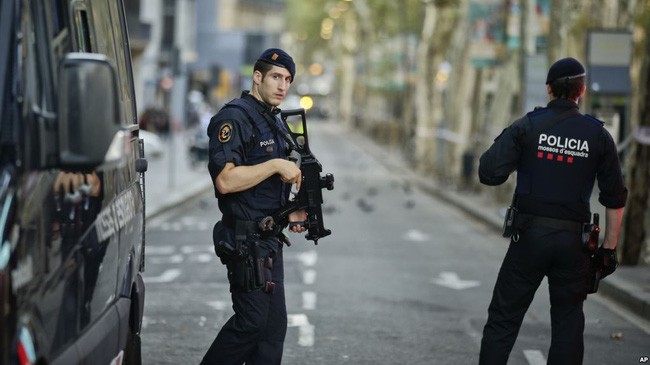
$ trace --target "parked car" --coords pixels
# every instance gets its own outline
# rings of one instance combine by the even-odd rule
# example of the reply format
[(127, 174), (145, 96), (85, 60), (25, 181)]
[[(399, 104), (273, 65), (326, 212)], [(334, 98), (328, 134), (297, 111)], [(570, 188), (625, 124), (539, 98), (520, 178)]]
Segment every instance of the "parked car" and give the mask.
[(136, 115), (133, 82), (124, 11), (122, 0), (2, 0), (0, 4), (0, 364), (140, 364), (140, 333), (144, 301), (144, 287), (142, 278), (144, 241), (144, 173), (146, 168)]

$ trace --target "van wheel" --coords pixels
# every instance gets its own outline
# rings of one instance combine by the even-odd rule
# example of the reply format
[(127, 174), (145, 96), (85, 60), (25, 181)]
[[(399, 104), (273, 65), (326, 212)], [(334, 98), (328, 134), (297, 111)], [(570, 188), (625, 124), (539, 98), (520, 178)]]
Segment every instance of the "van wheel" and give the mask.
[(133, 323), (135, 320), (133, 317), (134, 310), (132, 308), (129, 320), (129, 332), (126, 338), (126, 347), (124, 350), (124, 365), (142, 365), (142, 355), (141, 351), (142, 345), (140, 337), (140, 333), (133, 330), (134, 326)]
[(130, 329), (129, 329), (125, 351), (125, 355), (124, 364), (129, 365), (142, 365), (141, 356), (141, 338), (139, 333), (135, 333)]

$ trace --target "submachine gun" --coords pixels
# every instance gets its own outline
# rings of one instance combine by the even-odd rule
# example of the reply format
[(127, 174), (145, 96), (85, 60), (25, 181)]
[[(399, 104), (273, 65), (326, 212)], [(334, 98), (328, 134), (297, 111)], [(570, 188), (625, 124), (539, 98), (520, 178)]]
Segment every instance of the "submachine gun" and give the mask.
[[(334, 177), (330, 172), (321, 177), (322, 166), (311, 151), (309, 147), (305, 110), (301, 109), (283, 110), (280, 118), (289, 132), (285, 137), (291, 148), (290, 158), (300, 167), (302, 174), (301, 187), (292, 201), (271, 216), (265, 217), (260, 223), (260, 227), (263, 231), (275, 229), (278, 224), (281, 228), (288, 224), (288, 215), (297, 210), (305, 209), (307, 213), (307, 220), (303, 222), (297, 222), (291, 224), (299, 224), (307, 228), (308, 232), (305, 238), (317, 244), (319, 239), (331, 234), (331, 230), (324, 228), (322, 208), (323, 198), (321, 189), (334, 190)], [(300, 124), (294, 128), (290, 128), (288, 118), (301, 117)]]

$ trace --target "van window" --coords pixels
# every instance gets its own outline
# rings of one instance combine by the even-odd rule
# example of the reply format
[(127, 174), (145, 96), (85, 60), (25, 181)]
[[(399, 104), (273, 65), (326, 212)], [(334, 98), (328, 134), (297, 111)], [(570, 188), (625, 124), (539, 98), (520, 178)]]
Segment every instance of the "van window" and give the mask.
[(68, 7), (66, 1), (62, 0), (48, 0), (41, 3), (42, 10), (40, 10), (44, 16), (44, 25), (39, 26), (43, 29), (42, 35), (44, 39), (43, 44), (49, 45), (49, 49), (43, 46), (42, 53), (50, 53), (46, 56), (49, 66), (52, 82), (56, 82), (57, 74), (57, 66), (59, 63), (71, 49), (71, 44), (68, 13), (67, 11)]
[(50, 0), (45, 2), (46, 17), (50, 34), (52, 46), (52, 51), (56, 62), (62, 59), (66, 53), (70, 52), (71, 48), (70, 32), (67, 0)]
[[(18, 37), (18, 58), (20, 73), (24, 78), (21, 82), (21, 86), (18, 91), (24, 101), (23, 105), (25, 109), (29, 109), (35, 106), (40, 109), (43, 109), (46, 103), (42, 85), (46, 73), (40, 68), (37, 55), (37, 38), (35, 26), (32, 20), (32, 14), (31, 3), (26, 3), (25, 7), (22, 14), (22, 37)], [(24, 109), (23, 113), (27, 112)]]
[(74, 45), (74, 50), (78, 52), (83, 52), (94, 53), (94, 41), (89, 22), (88, 13), (84, 5), (80, 3), (75, 3), (73, 12), (74, 16), (75, 39), (73, 43)]
[[(119, 16), (115, 9), (117, 8), (115, 1), (99, 0), (91, 2), (92, 23), (94, 26), (95, 42), (97, 47), (96, 52), (107, 56), (116, 68), (118, 78), (121, 110), (122, 109), (121, 122), (125, 124), (129, 124), (133, 122), (129, 117), (131, 104), (130, 93), (131, 86), (128, 81), (128, 75), (126, 72), (124, 53), (123, 48), (118, 49), (118, 45), (114, 42), (112, 34), (122, 35), (121, 26), (119, 21), (114, 21)], [(122, 43), (126, 41), (122, 38), (119, 38), (120, 47), (123, 47)]]
[(111, 18), (113, 19), (113, 31), (115, 35), (115, 45), (117, 56), (115, 61), (118, 69), (120, 88), (120, 99), (124, 116), (123, 121), (128, 124), (132, 123), (136, 123), (135, 119), (135, 112), (133, 100), (134, 96), (132, 92), (133, 87), (128, 76), (131, 72), (130, 67), (130, 51), (128, 47), (128, 40), (124, 22), (120, 21), (123, 9), (119, 3), (115, 1), (109, 1)]

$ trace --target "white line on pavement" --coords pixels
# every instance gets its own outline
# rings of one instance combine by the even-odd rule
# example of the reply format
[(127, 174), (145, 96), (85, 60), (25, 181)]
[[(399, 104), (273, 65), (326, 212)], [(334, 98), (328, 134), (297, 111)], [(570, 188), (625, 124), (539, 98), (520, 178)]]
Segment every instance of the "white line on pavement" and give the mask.
[(147, 258), (148, 263), (155, 264), (175, 264), (184, 262), (183, 255), (179, 254), (175, 254), (173, 255), (165, 256), (161, 256), (151, 257)]
[(181, 269), (169, 269), (164, 271), (161, 275), (154, 277), (148, 277), (146, 276), (142, 279), (144, 279), (145, 283), (165, 283), (170, 282), (179, 277), (181, 273)]
[(205, 253), (201, 253), (190, 257), (190, 261), (193, 261), (202, 263), (206, 263), (212, 261), (216, 256), (212, 254)]
[(453, 289), (457, 290), (461, 290), (469, 288), (476, 287), (480, 285), (480, 281), (468, 280), (464, 280), (460, 279), (457, 273), (453, 272), (441, 272), (438, 277), (432, 280), (433, 283)]
[(310, 270), (305, 270), (303, 274), (303, 282), (305, 285), (309, 285), (313, 284), (316, 280), (316, 271), (314, 270), (308, 269)]
[(425, 242), (430, 240), (429, 235), (426, 234), (420, 231), (415, 229), (411, 229), (404, 234), (403, 238), (410, 241), (419, 242)]
[(306, 310), (314, 310), (316, 307), (317, 295), (315, 292), (307, 291), (306, 292), (302, 292), (302, 308)]
[(147, 255), (169, 255), (175, 252), (175, 247), (173, 246), (151, 246), (147, 245), (145, 248), (145, 251)]
[(312, 251), (307, 251), (300, 253), (297, 255), (297, 259), (302, 262), (303, 265), (308, 266), (314, 266), (317, 260), (317, 252), (314, 250), (310, 250)]
[(180, 250), (183, 254), (187, 254), (201, 252), (206, 252), (213, 253), (214, 251), (213, 247), (210, 243), (205, 245), (186, 245), (181, 247)]
[(225, 310), (226, 306), (226, 302), (224, 301), (210, 301), (212, 302), (207, 302), (207, 305), (219, 311)]
[(524, 350), (524, 355), (530, 365), (546, 365), (546, 360), (540, 350)]
[(314, 326), (310, 324), (306, 315), (304, 314), (292, 314), (287, 316), (288, 322), (288, 327), (298, 327), (299, 331), (298, 345), (304, 347), (309, 347), (313, 346), (314, 342)]
[(299, 327), (299, 334), (298, 345), (304, 347), (310, 347), (314, 345), (314, 326), (309, 324), (304, 326)]

